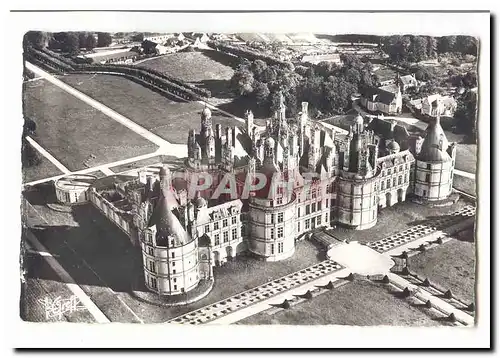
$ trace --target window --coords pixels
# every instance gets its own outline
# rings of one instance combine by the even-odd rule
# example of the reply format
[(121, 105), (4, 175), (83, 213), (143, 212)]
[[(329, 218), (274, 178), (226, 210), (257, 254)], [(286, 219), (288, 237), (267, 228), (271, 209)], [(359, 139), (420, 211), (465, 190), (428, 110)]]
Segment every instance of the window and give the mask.
[(223, 227), (227, 227), (228, 225), (228, 221), (229, 220), (225, 219), (223, 221)]
[(427, 169), (430, 170), (431, 168), (431, 164), (427, 164)]
[(388, 175), (391, 175), (392, 172), (391, 169), (388, 169)]
[(401, 166), (403, 165), (399, 166), (399, 172), (403, 171), (403, 166)]
[(326, 213), (325, 216), (325, 222), (328, 223), (328, 213)]
[(426, 174), (425, 180), (426, 182), (430, 182), (430, 174)]
[(208, 233), (210, 230), (210, 225), (205, 225), (205, 233)]
[(274, 225), (275, 221), (275, 214), (271, 214), (271, 223), (273, 223)]
[(393, 186), (396, 186), (396, 177), (394, 177), (393, 180)]
[(284, 219), (284, 214), (282, 213), (278, 213), (278, 223), (282, 223)]
[(177, 290), (177, 285), (174, 285), (174, 290)]
[(325, 207), (328, 208), (329, 206), (329, 201), (331, 200), (327, 199), (325, 201)]
[(283, 202), (283, 197), (279, 196), (281, 197), (276, 198), (276, 203), (277, 205), (281, 205)]
[(232, 230), (232, 240), (236, 240), (237, 238), (237, 230), (238, 229), (234, 228)]
[(316, 220), (317, 224), (317, 225), (321, 225), (321, 220), (322, 218), (320, 214), (319, 217), (318, 215)]
[(311, 210), (310, 212), (310, 205), (308, 205), (310, 204), (306, 205), (306, 215), (310, 214)]
[(172, 271), (172, 274), (176, 274), (176, 270), (174, 268)]
[(311, 212), (315, 212), (316, 210), (316, 203), (312, 203), (311, 206)]
[(284, 232), (284, 231), (283, 227), (278, 227), (277, 235), (278, 233), (278, 238), (283, 238)]
[(154, 278), (152, 277), (150, 281), (151, 281), (151, 287), (155, 289), (157, 289), (157, 282), (156, 278)]
[(270, 246), (270, 250), (272, 255), (274, 254), (274, 244), (271, 244)]
[(214, 230), (218, 230), (219, 228), (219, 224), (220, 223), (216, 222), (214, 224)]
[(152, 243), (152, 234), (149, 232), (146, 233), (146, 238), (148, 243)]
[(311, 192), (311, 198), (314, 198), (312, 199), (316, 198), (317, 194), (316, 189), (312, 189)]
[(387, 179), (387, 188), (390, 188), (390, 179)]
[(223, 242), (226, 243), (229, 241), (229, 233), (230, 232), (226, 231), (224, 232), (223, 233)]
[(385, 183), (383, 180), (381, 183), (381, 190), (384, 190), (385, 188)]
[(321, 211), (322, 207), (322, 201), (319, 201), (317, 204), (317, 210), (320, 211)]
[(237, 217), (235, 216), (234, 215), (231, 219), (232, 224), (236, 224), (237, 222)]
[(270, 238), (273, 239), (274, 239), (274, 228), (271, 228), (270, 231)]
[(297, 231), (300, 232), (301, 230), (301, 225), (299, 221), (297, 224)]
[(398, 185), (402, 184), (402, 177), (401, 174), (398, 178)]
[(175, 266), (176, 261), (172, 261), (172, 267)]
[(279, 242), (281, 243), (278, 243), (278, 253), (283, 253), (283, 242)]
[(215, 234), (214, 239), (214, 245), (217, 246), (220, 244), (220, 236), (219, 234)]
[(175, 252), (172, 252), (171, 255), (172, 258), (175, 258)]
[(306, 230), (310, 229), (310, 219), (306, 219), (305, 222), (305, 228)]
[(149, 261), (149, 270), (152, 272), (156, 273), (156, 266), (154, 261)]
[(408, 168), (408, 164), (406, 162), (405, 166), (405, 170), (409, 169)]
[(385, 170), (382, 170), (382, 176), (385, 176)]
[(299, 218), (301, 214), (301, 209), (299, 206), (297, 209), (297, 217)]
[(152, 256), (154, 255), (154, 249), (150, 247), (148, 247), (148, 254)]

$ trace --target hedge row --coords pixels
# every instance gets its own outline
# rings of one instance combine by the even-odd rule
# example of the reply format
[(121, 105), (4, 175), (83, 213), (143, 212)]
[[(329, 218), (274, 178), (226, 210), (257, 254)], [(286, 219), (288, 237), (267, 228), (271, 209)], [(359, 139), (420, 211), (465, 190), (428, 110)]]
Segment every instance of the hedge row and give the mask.
[(259, 59), (265, 62), (269, 65), (274, 65), (289, 66), (290, 64), (289, 62), (283, 61), (271, 56), (263, 54), (259, 52), (248, 49), (243, 48), (221, 43), (217, 41), (208, 41), (207, 44), (212, 47), (213, 47), (219, 51), (234, 55), (239, 57), (243, 57), (248, 59), (252, 61)]
[[(167, 76), (159, 72), (130, 65), (84, 64), (77, 64), (58, 54), (48, 54), (48, 50), (43, 51), (39, 49), (29, 48), (26, 52), (26, 56), (28, 60), (32, 60), (43, 63), (46, 67), (56, 68), (60, 71), (68, 73), (77, 72), (107, 72), (134, 76), (145, 82), (160, 88), (171, 92), (176, 95), (189, 100), (196, 99), (200, 97), (211, 97), (210, 91), (197, 88), (193, 86), (188, 86), (179, 80), (173, 81)], [(66, 59), (63, 62), (62, 58)]]
[[(163, 78), (168, 81), (172, 82), (180, 86), (185, 87), (198, 94), (204, 97), (211, 97), (211, 92), (207, 90), (199, 88), (163, 73), (152, 69), (143, 68), (143, 70), (147, 71), (159, 77)], [(41, 48), (40, 50), (45, 53), (52, 56), (69, 65), (73, 65), (77, 63), (55, 52), (49, 50), (45, 48)], [(122, 65), (131, 68), (135, 68), (135, 66), (131, 65)]]

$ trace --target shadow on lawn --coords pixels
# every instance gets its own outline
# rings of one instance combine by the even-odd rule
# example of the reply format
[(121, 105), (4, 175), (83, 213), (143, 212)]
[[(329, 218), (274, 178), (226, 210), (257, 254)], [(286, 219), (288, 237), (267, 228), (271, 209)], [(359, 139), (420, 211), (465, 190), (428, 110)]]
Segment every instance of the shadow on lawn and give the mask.
[(206, 79), (208, 80), (204, 80), (197, 82), (193, 83), (197, 87), (203, 89), (209, 90), (212, 96), (217, 98), (224, 99), (235, 98), (229, 86), (229, 80)]
[[(63, 225), (59, 226), (36, 226), (31, 230), (41, 243), (47, 247), (57, 260), (75, 281), (79, 285), (84, 285), (108, 287), (117, 292), (130, 292), (132, 288), (131, 283), (143, 278), (141, 250), (132, 246), (126, 234), (109, 221), (95, 208), (89, 204), (73, 206), (71, 216), (78, 225), (74, 226)], [(45, 279), (64, 282), (59, 276), (50, 274), (44, 271), (28, 268), (29, 277)]]
[(236, 69), (240, 62), (239, 58), (231, 56), (219, 51), (213, 50), (201, 50), (202, 53), (209, 58), (226, 66), (233, 67), (231, 68)]

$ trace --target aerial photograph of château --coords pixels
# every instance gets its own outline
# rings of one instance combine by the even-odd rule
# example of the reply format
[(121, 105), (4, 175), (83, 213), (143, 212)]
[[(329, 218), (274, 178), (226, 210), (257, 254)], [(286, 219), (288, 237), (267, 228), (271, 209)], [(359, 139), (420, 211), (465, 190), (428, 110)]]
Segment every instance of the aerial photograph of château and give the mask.
[(479, 37), (461, 35), (435, 36), (398, 33), (385, 35), (300, 33), (200, 33), (96, 32), (90, 31), (26, 32), (22, 44), (23, 58), (22, 211), (20, 316), (30, 322), (217, 324), (258, 325), (431, 326), (474, 327), (476, 312), (476, 189)]

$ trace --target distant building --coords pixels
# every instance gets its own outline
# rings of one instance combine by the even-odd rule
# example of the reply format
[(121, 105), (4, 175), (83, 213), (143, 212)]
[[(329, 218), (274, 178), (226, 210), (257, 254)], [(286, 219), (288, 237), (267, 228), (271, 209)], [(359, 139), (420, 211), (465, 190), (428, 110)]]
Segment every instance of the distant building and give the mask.
[(402, 95), (399, 87), (395, 85), (390, 85), (379, 88), (375, 87), (365, 87), (360, 90), (360, 104), (369, 111), (376, 112), (381, 112), (385, 114), (398, 114), (402, 112)]
[(68, 204), (83, 203), (89, 201), (89, 195), (88, 190), (90, 186), (94, 183), (97, 178), (95, 176), (87, 174), (71, 174), (56, 180), (54, 184), (56, 197), (59, 202), (64, 204)]
[(302, 56), (301, 61), (301, 62), (306, 63), (314, 64), (315, 65), (321, 62), (330, 62), (339, 65), (342, 63), (341, 59), (339, 54), (335, 53), (336, 54), (326, 54), (306, 55)]
[(439, 94), (433, 94), (435, 95), (428, 96), (422, 99), (421, 110), (422, 114), (430, 117), (443, 116), (452, 117), (454, 114), (457, 106), (457, 102), (453, 97), (447, 96), (442, 96)]
[(400, 86), (401, 90), (403, 94), (406, 93), (407, 90), (411, 88), (418, 88), (420, 82), (416, 79), (414, 74), (411, 74), (403, 76), (399, 76), (399, 72), (395, 81), (396, 85)]

